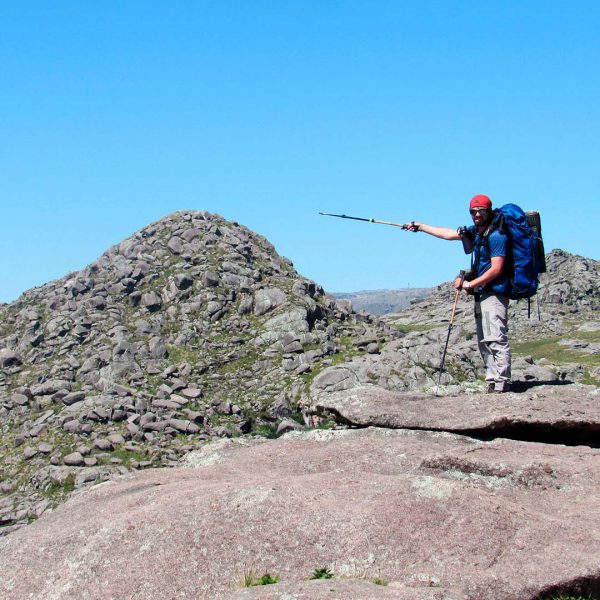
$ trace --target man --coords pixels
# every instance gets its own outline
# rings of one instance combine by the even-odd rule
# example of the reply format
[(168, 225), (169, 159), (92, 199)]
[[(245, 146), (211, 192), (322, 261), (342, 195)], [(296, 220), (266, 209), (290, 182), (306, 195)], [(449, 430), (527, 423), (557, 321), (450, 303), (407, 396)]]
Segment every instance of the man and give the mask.
[[(511, 384), (511, 353), (507, 334), (509, 281), (505, 273), (507, 250), (507, 236), (499, 229), (489, 230), (494, 215), (490, 198), (484, 195), (475, 195), (470, 202), (470, 212), (474, 225), (465, 229), (461, 228), (457, 230), (414, 222), (406, 227), (411, 231), (416, 232), (421, 231), (445, 240), (463, 240), (467, 248), (472, 247), (474, 252), (473, 271), (469, 273), (462, 287), (475, 298), (475, 315), (478, 345), (486, 370), (487, 393), (509, 392)], [(455, 289), (461, 289), (461, 280), (457, 278), (455, 282)]]

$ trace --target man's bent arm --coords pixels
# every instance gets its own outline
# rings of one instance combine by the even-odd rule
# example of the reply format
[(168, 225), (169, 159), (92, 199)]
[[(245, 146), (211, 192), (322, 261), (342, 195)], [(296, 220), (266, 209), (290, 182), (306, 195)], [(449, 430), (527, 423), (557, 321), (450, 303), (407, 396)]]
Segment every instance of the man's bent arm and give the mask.
[(491, 282), (501, 275), (503, 271), (505, 262), (505, 257), (501, 256), (491, 257), (491, 267), (480, 276), (469, 282), (469, 286), (470, 288), (482, 286), (482, 287)]

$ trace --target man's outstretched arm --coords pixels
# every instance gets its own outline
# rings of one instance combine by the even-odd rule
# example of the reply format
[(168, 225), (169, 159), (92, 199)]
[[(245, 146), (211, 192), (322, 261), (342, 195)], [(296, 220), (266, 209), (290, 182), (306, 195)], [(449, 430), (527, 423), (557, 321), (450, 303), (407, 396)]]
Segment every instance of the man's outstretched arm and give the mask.
[(406, 227), (410, 231), (417, 232), (421, 231), (441, 239), (450, 240), (460, 240), (461, 237), (457, 230), (445, 227), (434, 226), (416, 222), (412, 222)]

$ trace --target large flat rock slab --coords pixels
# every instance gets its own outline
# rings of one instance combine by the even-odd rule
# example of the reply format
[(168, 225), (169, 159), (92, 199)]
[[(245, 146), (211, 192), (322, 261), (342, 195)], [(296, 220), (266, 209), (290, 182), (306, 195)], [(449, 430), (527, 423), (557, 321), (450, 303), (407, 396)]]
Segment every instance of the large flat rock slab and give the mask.
[(391, 391), (375, 386), (365, 386), (318, 396), (314, 401), (313, 411), (317, 413), (331, 413), (341, 422), (359, 427), (374, 426), (390, 428), (404, 428), (456, 432), (486, 436), (499, 436), (567, 444), (582, 443), (598, 447), (600, 443), (600, 390), (592, 386), (572, 385), (543, 385), (522, 393), (445, 395), (435, 396), (431, 394)]
[[(228, 440), (214, 443), (188, 456), (187, 467), (140, 472), (78, 493), (70, 501), (30, 525), (0, 539), (0, 597), (15, 600), (139, 600), (247, 598), (405, 598), (412, 587), (414, 599), (451, 600), (538, 600), (548, 593), (596, 593), (600, 591), (600, 450), (504, 440), (485, 442), (456, 434), (368, 428), (356, 430), (293, 432), (277, 440)], [(280, 577), (280, 584), (243, 590), (240, 583), (248, 570)], [(337, 579), (318, 582), (307, 581), (316, 569), (329, 569)], [(376, 579), (388, 582), (387, 586), (373, 585)], [(318, 594), (306, 595), (309, 584)], [(356, 592), (335, 593), (354, 587)]]

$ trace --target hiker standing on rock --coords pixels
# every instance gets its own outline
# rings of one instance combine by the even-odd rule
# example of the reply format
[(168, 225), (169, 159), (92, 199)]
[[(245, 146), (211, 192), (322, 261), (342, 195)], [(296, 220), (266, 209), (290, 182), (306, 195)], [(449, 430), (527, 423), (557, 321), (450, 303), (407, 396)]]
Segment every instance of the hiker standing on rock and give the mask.
[(510, 283), (505, 273), (505, 267), (508, 248), (506, 235), (499, 229), (490, 230), (494, 214), (490, 198), (485, 195), (475, 195), (470, 202), (470, 212), (473, 222), (473, 227), (454, 229), (428, 225), (423, 223), (413, 222), (405, 227), (409, 230), (415, 232), (421, 231), (445, 240), (462, 240), (466, 250), (474, 252), (472, 271), (467, 274), (463, 283), (460, 277), (455, 280), (455, 288), (465, 290), (475, 298), (475, 316), (478, 344), (486, 369), (487, 393), (500, 393), (509, 391), (511, 383), (511, 353), (507, 333), (508, 310)]

